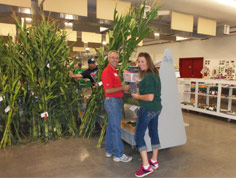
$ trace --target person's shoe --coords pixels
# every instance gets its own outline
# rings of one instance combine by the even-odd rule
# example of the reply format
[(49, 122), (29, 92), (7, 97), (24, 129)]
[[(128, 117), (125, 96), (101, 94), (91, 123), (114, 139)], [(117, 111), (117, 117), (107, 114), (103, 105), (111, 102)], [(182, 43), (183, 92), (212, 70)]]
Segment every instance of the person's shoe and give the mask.
[(129, 162), (133, 159), (132, 158), (131, 156), (128, 156), (124, 154), (120, 157), (115, 157), (114, 156), (113, 161), (118, 162)]
[(151, 161), (151, 159), (149, 159), (149, 163), (152, 167), (152, 168), (156, 170), (159, 169), (159, 165), (158, 161), (154, 162)]
[(155, 171), (153, 170), (151, 165), (150, 164), (148, 169), (144, 169), (144, 168), (142, 165), (141, 168), (137, 171), (135, 172), (135, 176), (138, 177), (143, 177), (151, 174)]
[(112, 155), (111, 153), (105, 153), (105, 157), (109, 158), (113, 156)]

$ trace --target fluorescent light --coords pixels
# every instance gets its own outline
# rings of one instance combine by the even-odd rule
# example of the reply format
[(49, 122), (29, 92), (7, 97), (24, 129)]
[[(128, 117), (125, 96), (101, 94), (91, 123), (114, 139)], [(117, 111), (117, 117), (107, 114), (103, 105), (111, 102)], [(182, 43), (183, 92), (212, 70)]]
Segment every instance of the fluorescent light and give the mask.
[(159, 37), (161, 35), (159, 33), (155, 32), (154, 35), (155, 37)]
[(215, 0), (215, 1), (224, 5), (232, 6), (236, 8), (236, 1), (234, 0)]
[(108, 30), (108, 28), (104, 27), (100, 27), (100, 32), (102, 32)]
[(31, 14), (31, 10), (29, 9), (25, 9), (25, 13), (27, 14)]
[(176, 41), (181, 41), (189, 39), (189, 38), (182, 37), (178, 36), (176, 36)]
[(25, 18), (26, 22), (31, 22), (32, 20), (32, 18)]
[(23, 8), (19, 7), (18, 10), (19, 13), (31, 14), (31, 9), (27, 8)]
[(65, 22), (64, 25), (65, 23), (65, 27), (73, 27), (73, 23), (71, 22)]
[(65, 19), (71, 20), (75, 19), (73, 17), (73, 15), (69, 14), (65, 14)]

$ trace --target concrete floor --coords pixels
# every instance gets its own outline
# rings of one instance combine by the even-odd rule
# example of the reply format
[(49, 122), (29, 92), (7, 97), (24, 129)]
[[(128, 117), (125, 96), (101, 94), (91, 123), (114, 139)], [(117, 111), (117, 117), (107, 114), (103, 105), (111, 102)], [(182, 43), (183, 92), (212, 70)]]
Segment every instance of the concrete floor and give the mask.
[[(91, 139), (71, 138), (52, 141), (47, 144), (43, 145), (39, 143), (33, 143), (23, 146), (16, 146), (10, 147), (4, 150), (0, 150), (0, 177), (78, 177), (82, 178), (91, 177), (134, 177), (134, 173), (141, 165), (139, 154), (136, 149), (132, 149), (128, 144), (125, 144), (125, 152), (129, 155), (133, 155), (133, 161), (129, 163), (116, 163), (110, 158), (104, 158), (104, 143), (101, 149), (96, 148), (97, 136)], [(182, 146), (161, 150), (159, 153), (159, 159), (160, 169), (148, 177), (236, 177), (236, 121), (227, 122), (227, 119), (215, 118), (195, 113), (189, 113), (184, 111), (183, 114), (185, 122), (191, 124), (186, 129), (188, 139), (186, 144)]]

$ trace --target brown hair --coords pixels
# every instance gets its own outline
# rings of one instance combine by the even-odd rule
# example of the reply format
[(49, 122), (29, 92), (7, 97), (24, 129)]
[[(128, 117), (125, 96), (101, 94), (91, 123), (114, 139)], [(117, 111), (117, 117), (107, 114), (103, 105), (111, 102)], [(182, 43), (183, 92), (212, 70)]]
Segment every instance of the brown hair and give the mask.
[(140, 57), (144, 57), (147, 63), (148, 68), (147, 71), (141, 71), (139, 67), (139, 76), (141, 79), (145, 77), (148, 73), (152, 73), (158, 76), (159, 74), (158, 70), (155, 66), (150, 55), (149, 54), (145, 52), (142, 52), (138, 54), (138, 58)]

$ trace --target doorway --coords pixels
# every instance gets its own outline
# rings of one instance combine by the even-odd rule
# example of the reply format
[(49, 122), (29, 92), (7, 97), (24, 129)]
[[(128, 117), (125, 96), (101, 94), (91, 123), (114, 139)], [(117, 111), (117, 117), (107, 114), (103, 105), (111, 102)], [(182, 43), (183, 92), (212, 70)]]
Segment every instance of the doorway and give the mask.
[(183, 78), (202, 78), (201, 69), (202, 71), (203, 65), (203, 59), (205, 58), (201, 57), (198, 57), (194, 58), (179, 58), (179, 65), (180, 77)]

